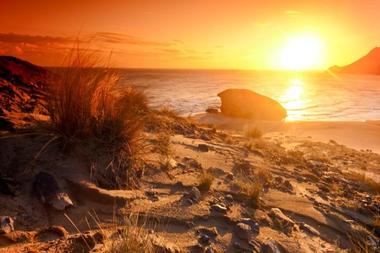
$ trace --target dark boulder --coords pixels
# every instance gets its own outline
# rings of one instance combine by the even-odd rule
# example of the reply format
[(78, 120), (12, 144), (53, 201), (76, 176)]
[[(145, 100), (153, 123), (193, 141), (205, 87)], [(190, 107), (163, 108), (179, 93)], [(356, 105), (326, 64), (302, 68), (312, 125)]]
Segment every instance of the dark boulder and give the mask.
[(221, 112), (225, 115), (235, 117), (262, 120), (276, 121), (285, 119), (287, 115), (286, 109), (282, 105), (276, 101), (268, 97), (259, 94), (249, 90), (243, 89), (228, 89), (219, 93), (218, 95), (221, 99)]

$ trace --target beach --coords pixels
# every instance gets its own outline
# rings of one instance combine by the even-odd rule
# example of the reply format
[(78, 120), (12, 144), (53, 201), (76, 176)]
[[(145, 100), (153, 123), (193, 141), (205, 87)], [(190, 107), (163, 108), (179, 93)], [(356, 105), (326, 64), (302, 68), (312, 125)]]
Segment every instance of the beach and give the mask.
[(359, 150), (371, 150), (378, 153), (380, 152), (380, 121), (373, 120), (365, 121), (301, 121), (268, 122), (233, 118), (215, 114), (200, 114), (195, 117), (200, 123), (209, 124), (213, 124), (222, 128), (243, 131), (249, 128), (256, 127), (263, 131), (266, 136), (281, 135), (286, 135), (295, 136), (303, 138), (309, 138), (315, 141), (319, 141), (328, 142), (332, 140), (349, 147)]

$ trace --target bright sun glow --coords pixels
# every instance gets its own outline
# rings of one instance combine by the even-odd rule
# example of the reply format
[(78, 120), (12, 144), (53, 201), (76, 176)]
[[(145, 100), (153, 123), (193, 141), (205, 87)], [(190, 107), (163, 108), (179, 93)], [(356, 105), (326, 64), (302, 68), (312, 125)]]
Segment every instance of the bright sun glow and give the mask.
[(280, 52), (280, 56), (279, 63), (281, 69), (292, 70), (299, 70), (316, 69), (323, 68), (323, 49), (321, 40), (317, 37), (313, 35), (304, 35), (296, 37), (290, 38)]

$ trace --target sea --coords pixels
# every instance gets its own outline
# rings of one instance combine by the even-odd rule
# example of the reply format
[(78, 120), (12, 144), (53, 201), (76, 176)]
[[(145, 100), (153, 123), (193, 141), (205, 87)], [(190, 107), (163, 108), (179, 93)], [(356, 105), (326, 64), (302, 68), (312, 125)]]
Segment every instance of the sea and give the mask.
[(217, 94), (222, 91), (229, 88), (239, 88), (248, 89), (277, 100), (287, 109), (288, 114), (287, 121), (355, 121), (380, 120), (380, 76), (341, 74), (337, 75), (327, 72), (287, 72), (240, 70), (174, 70), (124, 69), (119, 71), (122, 85), (132, 85), (144, 90), (149, 99), (151, 106), (159, 108), (164, 107), (170, 108), (184, 116), (190, 116), (204, 112), (207, 108), (220, 106), (220, 100)]

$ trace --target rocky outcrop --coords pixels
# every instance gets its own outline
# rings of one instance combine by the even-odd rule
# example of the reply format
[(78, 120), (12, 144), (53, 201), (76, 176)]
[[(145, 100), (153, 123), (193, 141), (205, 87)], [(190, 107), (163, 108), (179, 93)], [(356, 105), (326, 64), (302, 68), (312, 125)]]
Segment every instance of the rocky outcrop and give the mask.
[(285, 119), (287, 115), (285, 108), (281, 106), (281, 104), (274, 100), (268, 97), (259, 94), (249, 90), (243, 89), (227, 89), (218, 94), (221, 99), (221, 112), (225, 115), (234, 117), (254, 119), (259, 120), (263, 120), (276, 121)]
[(330, 68), (329, 69), (330, 72), (337, 73), (359, 74), (378, 75), (380, 75), (380, 47), (377, 47), (373, 49), (367, 54), (356, 61), (348, 65), (340, 67), (341, 66), (334, 66)]
[(9, 56), (0, 56), (0, 129), (12, 130), (16, 123), (15, 117), (11, 116), (19, 113), (46, 113), (45, 104), (45, 90), (47, 86), (49, 76), (49, 72), (43, 68), (17, 58)]

